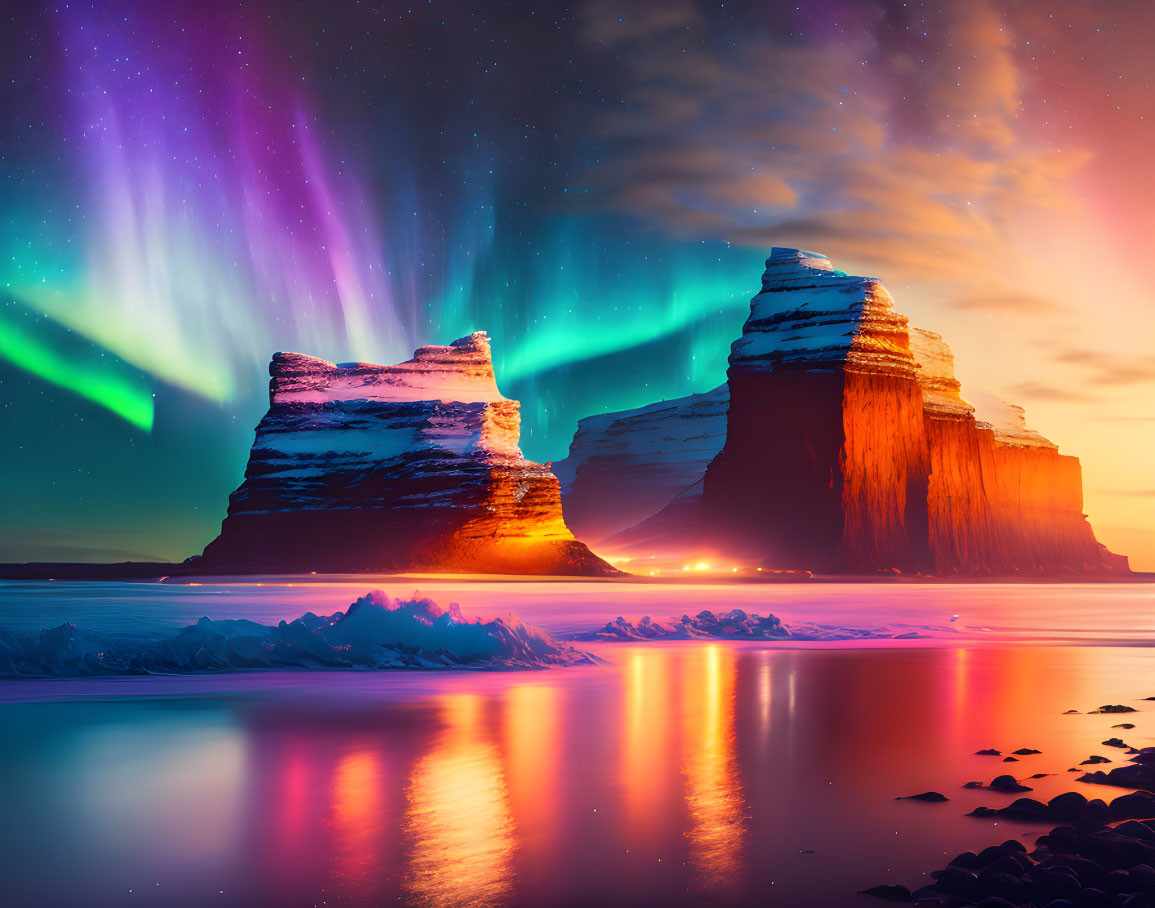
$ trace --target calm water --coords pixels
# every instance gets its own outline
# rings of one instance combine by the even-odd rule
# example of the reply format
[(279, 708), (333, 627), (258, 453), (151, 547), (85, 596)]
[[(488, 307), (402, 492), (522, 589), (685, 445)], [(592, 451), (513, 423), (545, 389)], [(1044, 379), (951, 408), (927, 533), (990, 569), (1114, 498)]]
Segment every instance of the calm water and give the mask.
[[(598, 646), (607, 666), (520, 673), (272, 674), (107, 680), (0, 682), (1, 901), (16, 905), (284, 905), (409, 903), (430, 905), (755, 904), (835, 906), (860, 904), (854, 891), (881, 882), (917, 883), (949, 854), (1040, 831), (1038, 827), (964, 817), (973, 806), (1005, 804), (1012, 796), (958, 788), (966, 780), (1056, 773), (1031, 783), (1042, 798), (1076, 787), (1093, 797), (1122, 793), (1072, 782), (1066, 770), (1091, 754), (1120, 755), (1098, 742), (1117, 733), (1136, 746), (1155, 745), (1155, 722), (1140, 697), (1155, 696), (1153, 588), (1137, 586), (971, 587), (638, 587), (615, 584), (498, 584), (421, 580), (421, 591), (483, 610), (509, 610), (553, 629), (585, 627), (615, 616), (664, 615), (736, 605), (800, 619), (863, 625), (878, 623), (961, 627), (929, 640), (871, 645), (684, 643)], [(275, 618), (342, 608), (368, 584), (189, 587), (95, 584), (10, 584), (0, 588), (0, 624), (30, 628), (70, 619), (96, 626), (144, 630), (209, 616)], [(1110, 702), (1130, 703), (1143, 711), (1129, 716), (1061, 714)], [(1043, 750), (1015, 765), (972, 754), (979, 748)], [(929, 788), (952, 797), (946, 805), (894, 800)], [(1137, 724), (1132, 732), (1111, 731), (1122, 720)], [(1131, 636), (1144, 645), (1114, 645)]]

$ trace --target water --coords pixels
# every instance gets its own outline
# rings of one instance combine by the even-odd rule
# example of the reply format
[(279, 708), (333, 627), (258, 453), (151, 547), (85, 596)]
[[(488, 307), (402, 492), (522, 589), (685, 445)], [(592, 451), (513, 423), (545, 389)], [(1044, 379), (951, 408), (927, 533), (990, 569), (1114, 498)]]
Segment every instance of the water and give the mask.
[[(916, 885), (958, 851), (1040, 832), (1039, 826), (965, 817), (974, 806), (1006, 804), (1013, 796), (959, 788), (965, 780), (1054, 773), (1029, 783), (1042, 799), (1075, 787), (1091, 797), (1123, 792), (1074, 782), (1071, 768), (1092, 753), (1123, 757), (1100, 741), (1117, 734), (1136, 746), (1154, 745), (1155, 672), (1151, 586), (640, 586), (598, 583), (489, 583), (421, 578), (422, 592), (481, 611), (510, 609), (554, 630), (588, 627), (616, 616), (664, 615), (737, 605), (795, 620), (940, 627), (924, 640), (845, 644), (739, 644), (715, 642), (598, 645), (607, 666), (520, 673), (289, 673), (0, 683), (0, 802), (6, 811), (0, 841), (4, 903), (15, 905), (467, 905), (759, 904), (832, 906), (864, 904), (854, 891), (882, 882)], [(341, 608), (368, 586), (364, 580), (289, 586), (202, 587), (98, 584), (10, 584), (0, 589), (0, 624), (28, 629), (71, 620), (99, 628), (165, 628), (200, 616), (272, 619)], [(1009, 764), (973, 751), (1025, 747), (1044, 751)], [(1127, 716), (1084, 714), (1106, 702), (1128, 703), (1141, 711)], [(945, 805), (893, 799), (930, 789), (949, 795)], [(378, 583), (397, 595), (417, 585), (408, 580)]]

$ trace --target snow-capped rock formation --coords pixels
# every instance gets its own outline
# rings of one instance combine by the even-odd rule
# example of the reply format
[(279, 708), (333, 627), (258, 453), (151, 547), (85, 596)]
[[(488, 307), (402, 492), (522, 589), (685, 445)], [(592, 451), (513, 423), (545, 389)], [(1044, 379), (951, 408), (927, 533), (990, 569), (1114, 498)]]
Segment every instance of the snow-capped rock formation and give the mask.
[(566, 523), (575, 534), (593, 545), (639, 523), (700, 482), (707, 466), (723, 446), (729, 390), (725, 384), (709, 392), (661, 402), (636, 409), (589, 416), (580, 421), (567, 457), (552, 466), (561, 484), (562, 502)]
[[(732, 344), (728, 377), (729, 398), (724, 443), (699, 480), (652, 514), (601, 543), (599, 551), (636, 556), (647, 552), (687, 559), (713, 555), (756, 561), (771, 568), (839, 572), (886, 572), (987, 576), (1126, 572), (1126, 560), (1098, 545), (1083, 513), (1079, 462), (1027, 427), (1020, 407), (984, 399), (981, 418), (963, 397), (949, 348), (939, 335), (910, 327), (879, 280), (837, 272), (823, 255), (775, 247), (740, 338)], [(586, 489), (575, 480), (566, 507), (580, 514)], [(596, 508), (613, 508), (612, 496), (599, 495)], [(623, 520), (636, 518), (636, 509), (622, 508)], [(612, 488), (614, 477), (600, 477), (601, 484)]]
[(410, 361), (394, 366), (332, 363), (295, 353), (276, 353), (270, 365), (270, 408), (258, 426), (243, 484), (233, 493), (220, 535), (191, 566), (198, 571), (247, 572), (322, 572), (420, 570), (459, 572), (598, 574), (614, 571), (573, 537), (563, 521), (557, 480), (546, 466), (525, 460), (519, 448), (519, 402), (503, 397), (496, 385), (487, 335), (479, 331), (448, 346), (422, 346)]
[(212, 620), (206, 617), (170, 636), (143, 640), (139, 635), (88, 634), (69, 623), (31, 635), (0, 629), (0, 677), (75, 676), (233, 671), (259, 669), (328, 669), (462, 668), (515, 669), (591, 663), (598, 660), (511, 615), (486, 622), (465, 618), (455, 602), (445, 610), (429, 599), (393, 600), (378, 589), (355, 601), (346, 612), (321, 617), (310, 612), (298, 619), (273, 626), (246, 620)]
[(890, 569), (913, 572), (929, 567), (925, 503), (929, 469), (916, 364), (909, 348), (906, 318), (894, 311), (888, 291), (875, 279), (850, 276), (833, 268), (825, 256), (776, 247), (767, 261), (761, 292), (755, 297), (741, 337), (732, 345), (728, 375), (731, 395), (726, 444), (705, 474), (702, 501), (702, 528), (729, 553), (765, 558), (771, 567), (859, 571)]

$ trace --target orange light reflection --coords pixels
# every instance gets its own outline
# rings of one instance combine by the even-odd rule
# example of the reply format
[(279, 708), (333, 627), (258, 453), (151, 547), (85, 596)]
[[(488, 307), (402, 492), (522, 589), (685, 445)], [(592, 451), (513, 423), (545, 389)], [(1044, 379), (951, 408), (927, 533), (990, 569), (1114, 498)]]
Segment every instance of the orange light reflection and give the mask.
[(334, 833), (334, 878), (340, 889), (357, 896), (369, 895), (379, 888), (384, 872), (384, 862), (382, 834), (384, 807), (383, 776), (377, 751), (371, 750), (356, 750), (346, 754), (336, 765), (333, 776), (332, 822)]
[(456, 695), (445, 698), (444, 717), (447, 727), (428, 754), (418, 761), (410, 777), (405, 828), (410, 850), (409, 867), (405, 878), (406, 902), (439, 907), (497, 905), (509, 897), (513, 888), (513, 862), (516, 848), (514, 827), (499, 750), (482, 730), (481, 699), (474, 695)]
[(744, 816), (745, 806), (740, 784), (735, 752), (734, 701), (736, 675), (735, 654), (731, 648), (712, 643), (689, 656), (684, 681), (683, 772), (686, 783), (686, 802), (691, 824), (687, 834), (696, 884), (703, 892), (717, 895), (733, 888), (742, 867), (742, 854), (746, 832)]

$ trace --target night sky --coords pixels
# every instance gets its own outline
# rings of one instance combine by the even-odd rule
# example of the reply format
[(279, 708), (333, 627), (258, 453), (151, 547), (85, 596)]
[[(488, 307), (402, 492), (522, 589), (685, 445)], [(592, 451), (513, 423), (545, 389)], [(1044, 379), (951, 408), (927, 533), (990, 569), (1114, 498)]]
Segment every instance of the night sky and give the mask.
[(579, 417), (717, 386), (772, 244), (798, 246), (830, 254), (837, 268), (881, 277), (911, 321), (947, 336), (965, 387), (986, 388), (1026, 407), (1031, 424), (1084, 461), (1086, 508), (1103, 542), (1155, 570), (1155, 314), (1148, 263), (1155, 245), (1155, 5), (1147, 2), (769, 2), (405, 3), (116, 1), (96, 4), (8, 3), (0, 15), (0, 402), (0, 560), (185, 558), (215, 535), (267, 401), (267, 363), (274, 350), (295, 350), (335, 361), (401, 362), (418, 346), (488, 330), (502, 392), (523, 402), (523, 450), (537, 460), (562, 458)]

